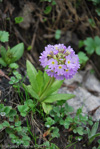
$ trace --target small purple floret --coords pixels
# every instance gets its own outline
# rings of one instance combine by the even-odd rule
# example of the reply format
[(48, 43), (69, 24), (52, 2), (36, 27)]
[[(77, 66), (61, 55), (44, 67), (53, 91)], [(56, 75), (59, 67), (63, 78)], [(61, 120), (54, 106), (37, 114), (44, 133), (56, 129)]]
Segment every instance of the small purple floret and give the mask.
[(46, 70), (47, 74), (52, 77), (54, 77), (59, 80), (63, 80), (64, 78), (66, 79), (70, 79), (76, 74), (78, 69), (80, 68), (79, 59), (77, 53), (76, 55), (74, 51), (71, 47), (71, 46), (66, 47), (64, 44), (55, 44), (57, 45), (52, 46), (54, 45), (47, 45), (49, 46), (45, 47), (45, 51), (42, 52), (40, 58), (41, 65), (45, 68), (47, 66), (48, 66)]

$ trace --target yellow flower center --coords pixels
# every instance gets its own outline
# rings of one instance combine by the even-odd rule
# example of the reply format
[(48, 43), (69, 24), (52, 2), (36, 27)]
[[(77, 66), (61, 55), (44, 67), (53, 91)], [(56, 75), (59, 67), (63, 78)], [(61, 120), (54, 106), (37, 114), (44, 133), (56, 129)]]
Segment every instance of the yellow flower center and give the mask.
[(52, 60), (52, 64), (55, 64), (54, 60), (53, 62)]
[(68, 61), (68, 64), (70, 64), (70, 61)]
[(63, 66), (59, 66), (59, 69), (63, 68), (61, 67)]
[(67, 72), (70, 70), (66, 69), (66, 73)]

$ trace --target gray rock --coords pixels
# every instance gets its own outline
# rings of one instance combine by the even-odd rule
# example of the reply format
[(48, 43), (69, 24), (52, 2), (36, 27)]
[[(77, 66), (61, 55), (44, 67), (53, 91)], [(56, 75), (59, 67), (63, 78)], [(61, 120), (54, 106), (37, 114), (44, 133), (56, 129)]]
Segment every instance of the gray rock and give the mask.
[(84, 82), (83, 83), (84, 86), (87, 90), (94, 91), (98, 92), (100, 95), (100, 81), (96, 78), (94, 74), (91, 74), (87, 75), (87, 76)]
[[(76, 97), (69, 100), (68, 99), (68, 104), (74, 108), (75, 112), (76, 112), (78, 108), (82, 107), (83, 111), (83, 113), (86, 113), (89, 114), (87, 113), (93, 110), (99, 106), (100, 104), (100, 97), (97, 97), (93, 95), (85, 89), (83, 87), (79, 87), (75, 90), (72, 92), (68, 91), (68, 88), (66, 87), (62, 88), (59, 90), (59, 93), (70, 93), (76, 95)], [(97, 116), (94, 117), (97, 118)]]
[(96, 120), (100, 120), (100, 106), (96, 111), (93, 116), (93, 120), (96, 121)]

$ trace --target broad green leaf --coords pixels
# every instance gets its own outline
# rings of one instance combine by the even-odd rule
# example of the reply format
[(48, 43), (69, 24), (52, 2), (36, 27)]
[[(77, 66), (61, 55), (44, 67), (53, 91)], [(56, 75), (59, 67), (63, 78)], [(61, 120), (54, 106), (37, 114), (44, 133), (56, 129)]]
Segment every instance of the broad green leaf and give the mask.
[(96, 54), (99, 55), (100, 55), (100, 46), (96, 47)]
[(0, 31), (0, 41), (3, 42), (8, 42), (9, 38), (9, 33), (5, 31)]
[(43, 102), (48, 103), (52, 103), (56, 101), (62, 100), (66, 100), (66, 101), (70, 99), (75, 97), (75, 95), (71, 94), (56, 94), (52, 95), (46, 98)]
[(89, 139), (96, 134), (98, 128), (99, 122), (95, 122), (95, 123), (89, 133), (88, 136)]
[(60, 88), (63, 83), (63, 80), (55, 80), (51, 87), (47, 93), (46, 96), (48, 96), (54, 92), (55, 92)]
[(89, 139), (89, 144), (91, 144), (94, 139), (99, 136), (100, 136), (100, 133), (98, 133), (96, 134)]
[(27, 74), (29, 78), (29, 80), (34, 91), (37, 93), (39, 92), (39, 89), (38, 84), (36, 78), (37, 72), (35, 68), (32, 64), (30, 64), (32, 63), (27, 60), (26, 64), (27, 70)]
[(50, 78), (47, 73), (45, 70), (44, 74), (43, 78), (44, 76), (44, 86), (46, 86), (47, 85)]
[(45, 102), (42, 102), (42, 106), (45, 113), (48, 114), (49, 114), (52, 109), (52, 105), (44, 103)]
[(13, 54), (14, 60), (12, 60), (12, 63), (20, 59), (22, 56), (24, 52), (24, 44), (22, 43), (20, 43), (18, 44), (12, 48), (10, 50), (11, 53)]
[(43, 79), (43, 72), (39, 70), (36, 76), (36, 78), (38, 85), (39, 89), (39, 93), (41, 93), (42, 88), (44, 84)]
[(3, 59), (4, 59), (7, 51), (6, 50), (4, 46), (1, 46), (0, 49), (0, 53)]
[(7, 66), (6, 62), (2, 59), (4, 58), (0, 58), (0, 64), (5, 67)]
[(25, 86), (27, 85), (23, 84), (24, 87), (27, 92), (30, 93), (31, 96), (36, 99), (40, 99), (39, 98), (38, 94), (34, 91), (31, 85)]

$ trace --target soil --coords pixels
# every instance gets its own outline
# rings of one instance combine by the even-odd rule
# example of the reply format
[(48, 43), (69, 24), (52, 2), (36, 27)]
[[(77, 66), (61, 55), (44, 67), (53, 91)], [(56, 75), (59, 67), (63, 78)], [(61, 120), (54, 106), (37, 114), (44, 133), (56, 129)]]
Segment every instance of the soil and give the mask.
[[(18, 71), (20, 72), (23, 77), (26, 75), (26, 59), (29, 59), (37, 69), (42, 69), (39, 62), (39, 57), (40, 53), (44, 50), (44, 47), (48, 44), (64, 43), (66, 46), (71, 45), (77, 53), (79, 49), (78, 44), (79, 40), (83, 40), (89, 37), (93, 37), (97, 35), (100, 36), (100, 21), (95, 11), (94, 5), (89, 1), (81, 0), (65, 0), (59, 1), (61, 0), (55, 0), (57, 5), (52, 5), (48, 1), (32, 0), (3, 0), (0, 4), (0, 30), (4, 30), (9, 32), (10, 36), (9, 38), (9, 42), (5, 43), (0, 43), (0, 46), (3, 45), (12, 47), (18, 43), (23, 42), (25, 46), (25, 51), (23, 57), (18, 61), (19, 67)], [(15, 106), (14, 104), (20, 103), (19, 95), (13, 87), (9, 83), (9, 79), (11, 75), (9, 76), (10, 69), (1, 67), (0, 76), (0, 102), (8, 105)], [(51, 141), (54, 143), (61, 149), (65, 149), (68, 144), (68, 137), (71, 133), (65, 131), (67, 130), (61, 128), (60, 131), (60, 138), (54, 139)], [(87, 146), (88, 139), (84, 135), (84, 140), (76, 143), (68, 149), (90, 149), (94, 146), (98, 145), (97, 141), (98, 137), (90, 146)], [(89, 63), (92, 65), (96, 72), (97, 75), (100, 79), (100, 69), (99, 64), (100, 58), (93, 55), (90, 59)], [(7, 143), (12, 145), (10, 140), (4, 130), (0, 134), (0, 144), (7, 146)], [(35, 120), (41, 130), (42, 134), (46, 131), (45, 129), (43, 120), (36, 115)], [(58, 40), (55, 39), (55, 32), (57, 29), (61, 30), (61, 38)], [(20, 16), (24, 18), (24, 22), (17, 24), (15, 22), (15, 17), (17, 17)], [(49, 4), (52, 8), (52, 10), (49, 14), (45, 14), (44, 11)], [(40, 133), (37, 128), (30, 120), (30, 123), (36, 134)], [(47, 138), (40, 137), (38, 140), (38, 144), (42, 144)], [(92, 27), (87, 19), (93, 19), (95, 22), (95, 27)], [(31, 51), (27, 50), (29, 46), (31, 46)], [(27, 77), (25, 81), (28, 85), (28, 81)], [(98, 132), (100, 132), (100, 126), (99, 124)], [(84, 51), (84, 48), (81, 48), (81, 51)], [(75, 142), (74, 137), (72, 142)], [(22, 89), (23, 94), (24, 96), (24, 92)], [(2, 72), (4, 73), (2, 76)], [(96, 59), (96, 64), (95, 62)]]

